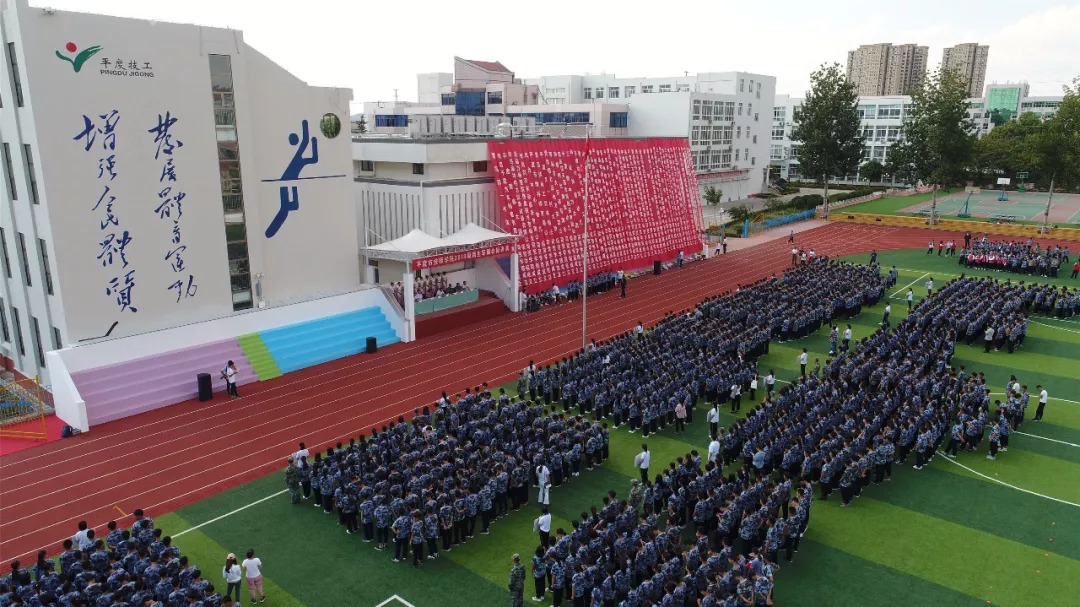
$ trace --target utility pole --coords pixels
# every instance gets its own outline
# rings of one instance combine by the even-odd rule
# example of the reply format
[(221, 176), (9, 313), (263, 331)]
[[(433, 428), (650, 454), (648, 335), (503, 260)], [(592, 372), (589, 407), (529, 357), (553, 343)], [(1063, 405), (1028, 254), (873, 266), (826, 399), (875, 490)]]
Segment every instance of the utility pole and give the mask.
[(1049, 233), (1048, 219), (1051, 208), (1054, 185), (1056, 178), (1056, 172), (1052, 175), (1046, 208), (1044, 214), (1044, 220), (1040, 230), (1041, 235)]

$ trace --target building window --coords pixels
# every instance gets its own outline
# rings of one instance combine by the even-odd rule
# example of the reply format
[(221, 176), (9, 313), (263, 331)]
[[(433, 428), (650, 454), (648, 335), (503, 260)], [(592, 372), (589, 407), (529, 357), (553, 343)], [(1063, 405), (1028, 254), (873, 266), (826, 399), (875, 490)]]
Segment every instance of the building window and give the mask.
[(593, 99), (592, 98), (592, 88), (590, 87), (585, 87), (583, 90), (584, 95), (584, 99), (589, 100)]
[(441, 96), (441, 106), (451, 106), (455, 105), (456, 101), (454, 93), (442, 93)]
[(12, 306), (12, 318), (16, 341), (16, 345), (21, 356), (25, 356), (25, 346), (22, 333), (18, 309)]
[(701, 101), (696, 99), (692, 101), (692, 119), (697, 120), (701, 118)]
[(515, 118), (519, 117), (524, 118), (534, 118), (537, 124), (588, 124), (591, 120), (591, 112), (544, 112), (542, 113), (534, 113), (508, 114), (508, 117)]
[(618, 86), (613, 86), (608, 88), (608, 98), (619, 98), (620, 91)]
[(739, 82), (739, 88), (740, 92), (745, 92), (745, 79), (740, 79)]
[(736, 130), (736, 139), (741, 139), (742, 131), (742, 127), (737, 125)]
[(738, 106), (738, 115), (743, 115), (743, 103), (739, 103)]
[(611, 112), (609, 116), (609, 127), (614, 128), (627, 128), (628, 124), (628, 112)]
[(662, 93), (667, 92), (671, 92), (672, 88), (670, 84), (663, 84), (659, 85), (659, 92)]
[(739, 149), (735, 149), (735, 155), (734, 159), (737, 163), (739, 161), (740, 157), (740, 151)]
[(9, 144), (5, 142), (2, 148), (4, 165), (8, 180), (9, 193), (11, 200), (17, 200), (17, 191), (15, 175), (11, 157)]
[(11, 340), (7, 318), (6, 305), (3, 299), (0, 297), (0, 325), (2, 325), (2, 337), (4, 342), (10, 342)]
[(751, 158), (751, 166), (756, 165), (756, 156)]
[(51, 275), (51, 271), (49, 265), (49, 259), (46, 241), (39, 238), (39, 247), (42, 266), (42, 271), (48, 295), (53, 295), (53, 283)]
[(374, 168), (373, 161), (367, 160), (360, 160), (360, 171), (365, 172), (374, 172)]
[(45, 353), (41, 338), (39, 321), (36, 317), (32, 316), (33, 338), (35, 349), (37, 355), (39, 366), (44, 367), (45, 365)]
[(596, 87), (595, 92), (595, 97), (596, 99), (600, 99), (604, 98), (605, 94), (605, 90), (602, 86), (600, 87)]
[(652, 85), (642, 85), (642, 93), (653, 93), (654, 91), (654, 86)]
[(408, 115), (375, 115), (375, 127), (408, 127)]
[(759, 113), (755, 113), (754, 116), (754, 121), (757, 122), (759, 121)]
[(631, 85), (624, 87), (624, 95), (625, 97), (629, 97), (636, 93), (636, 87)]
[(14, 42), (9, 42), (7, 46), (9, 66), (10, 66), (13, 88), (18, 108), (24, 106), (23, 95), (21, 85), (21, 80), (15, 46)]
[(25, 244), (25, 238), (23, 233), (20, 232), (17, 234), (18, 238), (18, 251), (24, 274), (26, 286), (32, 286), (32, 276), (29, 267), (28, 259)]
[(28, 175), (30, 196), (32, 204), (39, 204), (35, 169), (33, 156), (30, 144), (24, 144), (23, 147), (25, 161)]
[(472, 169), (474, 173), (484, 173), (488, 171), (488, 161), (474, 161), (472, 164)]
[(412, 175), (424, 175), (424, 163), (412, 163)]
[[(62, 343), (61, 334), (58, 328), (52, 326), (52, 330), (54, 350), (60, 350), (62, 347)], [(6, 334), (6, 327), (5, 332)]]
[(5, 273), (7, 278), (11, 280), (12, 276), (6, 242), (6, 234), (4, 228), (0, 226), (0, 257), (1, 255)]
[(487, 93), (487, 105), (499, 105), (503, 103), (503, 95), (501, 91), (492, 91)]

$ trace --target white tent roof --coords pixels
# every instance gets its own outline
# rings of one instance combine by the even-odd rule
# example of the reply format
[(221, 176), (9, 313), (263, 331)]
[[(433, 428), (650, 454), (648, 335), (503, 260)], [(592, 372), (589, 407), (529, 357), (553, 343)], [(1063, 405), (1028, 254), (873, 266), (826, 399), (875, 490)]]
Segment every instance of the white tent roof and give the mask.
[(447, 245), (458, 246), (476, 245), (482, 243), (516, 237), (516, 235), (492, 230), (482, 227), (470, 221), (460, 230), (442, 239)]
[(376, 245), (367, 248), (371, 251), (380, 251), (390, 253), (418, 254), (431, 250), (442, 248), (449, 245), (444, 240), (428, 234), (418, 229), (414, 229), (402, 237)]

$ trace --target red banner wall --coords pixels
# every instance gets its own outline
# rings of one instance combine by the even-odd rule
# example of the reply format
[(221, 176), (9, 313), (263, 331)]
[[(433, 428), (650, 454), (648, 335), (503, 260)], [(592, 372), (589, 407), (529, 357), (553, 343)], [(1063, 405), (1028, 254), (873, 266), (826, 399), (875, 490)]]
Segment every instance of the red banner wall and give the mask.
[[(654, 260), (672, 259), (681, 249), (686, 255), (701, 250), (701, 209), (689, 145), (686, 139), (589, 139), (589, 273), (651, 266)], [(503, 228), (522, 237), (518, 242), (522, 286), (529, 294), (582, 278), (583, 217), (586, 140), (556, 140), (494, 140), (489, 142), (489, 161), (494, 174)]]

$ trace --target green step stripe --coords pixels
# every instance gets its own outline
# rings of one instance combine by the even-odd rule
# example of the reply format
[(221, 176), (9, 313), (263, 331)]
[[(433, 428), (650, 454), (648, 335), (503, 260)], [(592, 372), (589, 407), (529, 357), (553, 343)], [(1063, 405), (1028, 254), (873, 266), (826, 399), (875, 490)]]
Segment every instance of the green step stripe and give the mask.
[(281, 376), (282, 373), (276, 363), (259, 334), (251, 333), (237, 338), (253, 369), (261, 381), (266, 381)]
[[(1075, 560), (878, 500), (865, 495), (848, 509), (840, 508), (837, 500), (815, 502), (807, 537), (860, 557), (998, 605), (1064, 605), (1061, 589), (1071, 587), (1080, 576), (1080, 561)], [(1001, 524), (1009, 524), (1009, 519), (1002, 519)]]

